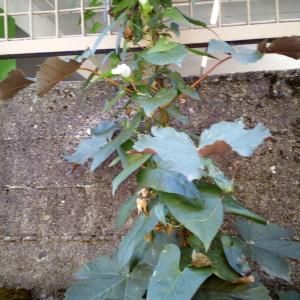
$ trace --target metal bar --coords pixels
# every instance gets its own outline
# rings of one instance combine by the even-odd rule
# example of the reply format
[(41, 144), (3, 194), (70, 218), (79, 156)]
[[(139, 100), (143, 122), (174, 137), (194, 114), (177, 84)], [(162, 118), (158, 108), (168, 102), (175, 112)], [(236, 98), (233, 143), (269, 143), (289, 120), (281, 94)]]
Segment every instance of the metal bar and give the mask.
[(251, 7), (250, 0), (247, 0), (247, 4), (246, 2), (247, 6), (247, 24), (250, 25), (251, 23)]
[[(58, 43), (56, 38), (50, 38), (30, 40), (30, 39), (4, 41), (0, 43), (0, 56), (9, 55), (30, 55), (57, 52), (78, 52), (83, 51), (89, 47), (93, 46), (97, 36), (80, 36), (78, 37), (70, 37), (60, 38)], [(274, 23), (268, 24), (256, 24), (247, 26), (247, 33), (245, 36), (245, 25), (215, 28), (214, 30), (220, 37), (224, 41), (258, 39), (274, 38), (289, 35), (299, 35), (300, 20), (299, 22)], [(206, 43), (215, 36), (210, 31), (202, 29), (188, 29), (183, 32), (180, 38), (174, 37), (174, 40), (186, 44), (197, 44)], [(105, 49), (114, 49), (117, 37), (116, 35), (107, 35), (98, 48), (99, 51), (105, 51)]]
[(32, 4), (32, 0), (29, 0), (29, 35), (32, 40), (33, 38), (33, 16), (32, 11), (33, 13)]
[(84, 0), (82, 0), (80, 1), (80, 5), (81, 21), (81, 35), (84, 36), (85, 34), (85, 16), (84, 11), (85, 13), (84, 8), (85, 10), (84, 5)]
[(218, 27), (222, 27), (222, 0), (219, 0), (219, 4), (218, 2), (219, 8), (218, 23)]
[(5, 40), (8, 40), (8, 19), (7, 8), (8, 10), (7, 5), (7, 0), (4, 0), (4, 4), (3, 2), (4, 8), (3, 6), (4, 14), (4, 36)]
[(55, 35), (58, 39), (59, 35), (59, 21), (58, 6), (58, 0), (55, 0)]
[(275, 0), (275, 4), (276, 14), (276, 22), (279, 23), (280, 21), (280, 15), (279, 4), (279, 0)]

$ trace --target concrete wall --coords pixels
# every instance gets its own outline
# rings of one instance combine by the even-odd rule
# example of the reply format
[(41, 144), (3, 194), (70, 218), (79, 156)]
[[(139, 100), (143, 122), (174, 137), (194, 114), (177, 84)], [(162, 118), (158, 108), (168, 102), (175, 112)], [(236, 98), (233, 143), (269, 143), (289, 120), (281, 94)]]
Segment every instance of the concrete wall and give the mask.
[[(113, 95), (114, 89), (101, 82), (83, 93), (79, 90), (80, 82), (60, 83), (46, 98), (34, 103), (33, 88), (28, 88), (13, 99), (0, 104), (0, 276), (0, 285), (31, 289), (36, 298), (43, 299), (52, 296), (59, 299), (59, 295), (71, 282), (72, 275), (84, 262), (103, 254), (111, 254), (123, 233), (115, 229), (115, 217), (120, 204), (134, 189), (134, 182), (128, 182), (121, 187), (116, 197), (112, 197), (110, 184), (119, 167), (110, 168), (106, 165), (94, 173), (90, 173), (87, 168), (81, 168), (72, 172), (72, 166), (62, 159), (63, 154), (73, 149), (82, 137), (87, 136), (87, 129), (99, 124), (101, 120), (108, 119), (110, 115), (101, 113), (101, 105)], [(239, 199), (252, 209), (267, 217), (270, 221), (294, 228), (297, 232), (296, 239), (300, 238), (299, 218), (300, 214), (299, 196), (300, 128), (299, 108), (300, 92), (300, 72), (291, 72), (237, 74), (209, 78), (202, 86), (200, 90), (202, 102), (188, 102), (183, 108), (190, 117), (192, 123), (188, 126), (198, 133), (211, 124), (221, 120), (232, 120), (242, 115), (249, 125), (262, 121), (272, 130), (275, 141), (266, 143), (252, 158), (241, 158), (233, 154), (219, 158), (220, 166), (231, 176), (235, 178)], [(272, 288), (290, 286), (299, 288), (299, 273), (292, 285), (277, 281), (267, 281)]]

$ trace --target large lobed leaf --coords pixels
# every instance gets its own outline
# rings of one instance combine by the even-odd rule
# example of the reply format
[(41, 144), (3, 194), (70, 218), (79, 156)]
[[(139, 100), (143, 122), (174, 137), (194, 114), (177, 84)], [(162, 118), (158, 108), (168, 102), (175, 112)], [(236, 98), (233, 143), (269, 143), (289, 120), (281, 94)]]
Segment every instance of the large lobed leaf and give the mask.
[(242, 253), (258, 263), (264, 271), (273, 276), (282, 278), (288, 281), (290, 277), (288, 264), (285, 259), (286, 257), (300, 260), (300, 244), (294, 241), (288, 239), (293, 235), (292, 231), (275, 224), (264, 225), (256, 224), (251, 224), (246, 221), (240, 220), (236, 222), (236, 227), (244, 241), (238, 240), (240, 241), (235, 240), (236, 244), (240, 246)]
[(185, 197), (174, 194), (160, 193), (160, 198), (167, 206), (172, 215), (182, 224), (193, 233), (202, 241), (206, 252), (209, 248), (212, 241), (218, 232), (223, 221), (223, 207), (221, 199), (218, 195), (215, 195), (207, 193), (202, 193), (203, 198), (204, 202), (204, 207), (189, 202)]
[(257, 61), (262, 58), (263, 54), (256, 50), (251, 50), (243, 47), (235, 48), (231, 46), (227, 43), (223, 41), (219, 40), (212, 39), (209, 43), (208, 50), (209, 53), (224, 53), (229, 54), (243, 64), (252, 63), (253, 63)]
[(179, 268), (180, 254), (179, 248), (173, 244), (167, 244), (161, 252), (158, 262), (150, 279), (149, 287), (147, 293), (147, 300), (190, 300), (199, 287), (207, 278), (211, 276), (212, 272), (210, 268), (196, 269), (198, 268), (187, 267), (181, 272)]
[(190, 181), (198, 179), (202, 176), (203, 162), (197, 151), (197, 150), (189, 136), (184, 133), (178, 132), (174, 129), (170, 127), (162, 128), (152, 127), (152, 136), (146, 135), (141, 135), (135, 144), (134, 149), (140, 152), (142, 152), (148, 149), (152, 150), (152, 153), (156, 153), (168, 169), (183, 174)]
[(72, 285), (65, 294), (65, 300), (104, 300), (111, 299), (126, 300), (141, 299), (146, 290), (149, 278), (152, 271), (148, 265), (140, 263), (131, 270), (130, 270), (128, 266), (120, 271), (119, 267), (115, 261), (107, 256), (103, 256), (94, 261), (88, 263), (74, 276), (81, 281)]
[(51, 57), (46, 59), (40, 67), (40, 68), (36, 75), (37, 79), (37, 95), (40, 97), (44, 96), (48, 92), (54, 87), (57, 83), (73, 73), (80, 67), (81, 63), (74, 60), (70, 60), (67, 62), (57, 57)]
[(0, 82), (0, 98), (1, 100), (5, 100), (11, 98), (15, 95), (20, 91), (33, 83), (34, 83), (34, 81), (26, 78), (22, 72), (21, 70), (15, 69), (17, 70), (12, 70), (8, 75), (6, 79)]
[(289, 37), (284, 37), (273, 40), (269, 45), (266, 41), (261, 42), (258, 46), (258, 50), (262, 53), (270, 53), (283, 55), (296, 59), (300, 59), (300, 36), (293, 36)]
[(244, 129), (245, 125), (241, 120), (238, 120), (234, 122), (227, 122), (223, 121), (217, 124), (213, 124), (210, 128), (203, 131), (200, 137), (199, 146), (199, 153), (204, 157), (208, 156), (222, 153), (227, 151), (231, 149), (237, 153), (242, 156), (251, 156), (255, 149), (267, 138), (271, 136), (269, 130), (260, 123), (255, 127), (248, 130)]

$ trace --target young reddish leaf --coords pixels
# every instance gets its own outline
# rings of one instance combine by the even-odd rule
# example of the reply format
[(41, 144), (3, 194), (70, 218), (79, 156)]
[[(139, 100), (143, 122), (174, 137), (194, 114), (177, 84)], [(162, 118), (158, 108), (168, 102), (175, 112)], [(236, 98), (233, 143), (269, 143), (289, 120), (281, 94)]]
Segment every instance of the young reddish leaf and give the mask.
[(64, 61), (57, 57), (52, 57), (45, 60), (45, 62), (41, 65), (40, 69), (37, 73), (37, 95), (40, 97), (44, 96), (47, 92), (51, 90), (57, 83), (73, 73), (79, 68), (81, 64), (77, 61), (73, 60), (69, 60), (68, 62)]
[(266, 40), (262, 42), (258, 45), (258, 51), (262, 53), (271, 53), (283, 55), (296, 59), (300, 59), (300, 37), (298, 36), (293, 36), (289, 37), (284, 37), (276, 39), (273, 41), (268, 45)]
[(21, 90), (25, 88), (31, 84), (35, 82), (34, 81), (27, 79), (24, 75), (21, 70), (15, 69), (17, 70), (12, 70), (8, 75), (6, 79), (1, 82), (0, 83), (0, 99), (3, 100), (13, 97), (16, 94)]

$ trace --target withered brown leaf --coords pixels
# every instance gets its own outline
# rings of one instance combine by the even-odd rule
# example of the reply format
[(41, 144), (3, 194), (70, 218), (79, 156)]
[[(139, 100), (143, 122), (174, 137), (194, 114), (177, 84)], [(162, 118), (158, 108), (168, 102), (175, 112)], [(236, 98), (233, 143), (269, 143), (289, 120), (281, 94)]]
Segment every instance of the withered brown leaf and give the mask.
[(193, 250), (192, 255), (192, 266), (199, 268), (211, 266), (212, 265), (212, 261), (204, 254), (200, 252), (195, 252), (197, 251)]
[(1, 100), (5, 100), (11, 98), (21, 90), (25, 88), (31, 84), (35, 82), (26, 78), (21, 70), (15, 69), (17, 70), (13, 70), (8, 74), (7, 78), (0, 82), (0, 98)]
[(48, 92), (60, 81), (67, 77), (76, 71), (80, 66), (82, 64), (74, 60), (70, 60), (67, 62), (57, 57), (50, 57), (45, 60), (45, 62), (41, 65), (39, 70), (36, 75), (37, 79), (37, 95), (40, 97), (44, 96)]
[(298, 36), (293, 36), (289, 37), (284, 37), (273, 40), (269, 45), (266, 40), (258, 44), (258, 51), (262, 53), (271, 53), (283, 55), (296, 59), (300, 59), (300, 37)]
[(233, 283), (238, 284), (250, 284), (255, 282), (255, 277), (252, 275), (247, 276), (238, 278), (237, 279), (233, 281)]
[(218, 141), (213, 144), (209, 145), (207, 145), (199, 150), (198, 149), (198, 153), (203, 157), (206, 157), (223, 153), (231, 150), (231, 147), (225, 142), (221, 140), (222, 141)]

